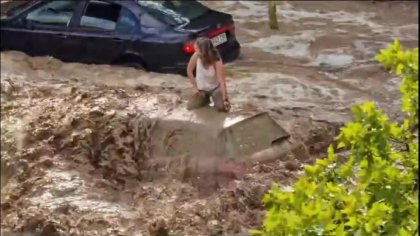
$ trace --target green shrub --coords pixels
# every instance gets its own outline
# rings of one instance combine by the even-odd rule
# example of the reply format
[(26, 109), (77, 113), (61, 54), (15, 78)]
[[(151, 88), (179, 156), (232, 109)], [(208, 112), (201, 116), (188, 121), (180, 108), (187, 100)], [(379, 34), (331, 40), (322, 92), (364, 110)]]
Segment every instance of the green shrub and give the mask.
[(316, 160), (316, 164), (305, 167), (305, 174), (291, 187), (281, 187), (275, 184), (265, 196), (263, 202), (267, 210), (262, 230), (251, 230), (254, 235), (275, 236), (290, 235), (297, 236), (309, 235), (418, 235), (418, 141), (414, 132), (418, 132), (418, 49), (404, 51), (397, 39), (388, 49), (382, 50), (376, 58), (383, 66), (402, 78), (400, 89), (402, 96), (402, 110), (405, 114), (404, 122), (400, 124), (389, 121), (388, 117), (375, 107), (374, 101), (353, 107), (354, 121), (343, 127), (338, 137), (338, 147), (349, 151), (348, 159), (343, 163), (337, 162), (337, 158), (334, 148), (330, 145), (327, 158)]

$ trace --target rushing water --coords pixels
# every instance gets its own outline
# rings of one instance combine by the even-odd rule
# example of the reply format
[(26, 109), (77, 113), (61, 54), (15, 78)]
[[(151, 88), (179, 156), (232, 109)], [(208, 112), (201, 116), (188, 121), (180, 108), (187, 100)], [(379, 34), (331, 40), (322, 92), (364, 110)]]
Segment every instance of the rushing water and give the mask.
[[(234, 112), (275, 111), (280, 122), (292, 136), (311, 136), (312, 122), (299, 122), (305, 119), (338, 124), (350, 119), (349, 108), (357, 102), (374, 99), (393, 118), (398, 117), (399, 95), (397, 85), (399, 80), (386, 73), (372, 58), (383, 47), (398, 37), (406, 47), (418, 46), (418, 2), (378, 2), (374, 4), (370, 1), (353, 2), (341, 1), (291, 1), (278, 5), (280, 31), (269, 30), (266, 22), (267, 8), (266, 3), (257, 1), (204, 1), (215, 9), (232, 13), (236, 22), (237, 36), (242, 45), (242, 58), (226, 66), (228, 88)], [(73, 170), (67, 170), (58, 163), (54, 163), (37, 182), (33, 182), (33, 190), (22, 197), (27, 209), (18, 209), (28, 218), (41, 207), (46, 215), (58, 220), (56, 210), (65, 205), (78, 209), (69, 213), (88, 234), (105, 230), (121, 229), (126, 235), (144, 234), (150, 221), (164, 216), (172, 222), (171, 227), (184, 230), (190, 235), (206, 235), (206, 224), (228, 200), (222, 198), (224, 190), (212, 191), (210, 197), (201, 197), (197, 185), (172, 179), (145, 183), (126, 183), (127, 188), (122, 190), (102, 180), (101, 174), (81, 165)], [(106, 89), (122, 87), (140, 94), (121, 97), (114, 91), (107, 96), (95, 98), (95, 107), (110, 103), (124, 110), (141, 111), (152, 117), (191, 122), (209, 122), (209, 118), (219, 127), (228, 121), (215, 116), (197, 114), (186, 111), (185, 101), (191, 93), (191, 87), (187, 78), (177, 75), (150, 73), (128, 68), (103, 65), (87, 65), (76, 63), (64, 63), (49, 57), (32, 58), (18, 52), (2, 52), (1, 57), (1, 79), (39, 86), (37, 93), (30, 93), (36, 97), (20, 96), (18, 101), (32, 111), (38, 109), (38, 115), (46, 113), (42, 106), (49, 106), (50, 113), (66, 106), (65, 100), (57, 98), (62, 94), (71, 93), (72, 87), (99, 89), (106, 85)], [(269, 185), (272, 180), (286, 180), (292, 175), (281, 166), (265, 166), (250, 173), (247, 180), (233, 181), (233, 186), (242, 190), (249, 186)], [(2, 130), (14, 131), (18, 125), (16, 116), (26, 114), (14, 114), (20, 105), (13, 104), (9, 110), (2, 110)], [(248, 211), (226, 217), (225, 223), (237, 218), (242, 228), (255, 227), (256, 216)], [(2, 217), (2, 225), (10, 227), (17, 212), (13, 211), (6, 217)], [(214, 183), (215, 176), (201, 172), (201, 184)], [(9, 176), (5, 171), (2, 158), (1, 183), (2, 189)], [(10, 180), (8, 191), (16, 190)], [(59, 157), (67, 161), (71, 157)], [(2, 99), (2, 104), (11, 105)], [(240, 195), (242, 200), (248, 196)], [(38, 102), (33, 104), (31, 98)]]

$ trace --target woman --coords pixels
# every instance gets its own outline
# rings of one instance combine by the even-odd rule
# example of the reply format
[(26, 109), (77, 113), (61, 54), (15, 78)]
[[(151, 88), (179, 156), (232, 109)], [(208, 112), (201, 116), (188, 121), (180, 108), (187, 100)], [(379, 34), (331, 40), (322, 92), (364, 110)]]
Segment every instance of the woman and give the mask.
[[(202, 37), (197, 39), (194, 46), (195, 48), (195, 52), (190, 59), (187, 68), (187, 74), (191, 81), (195, 93), (188, 102), (187, 106), (188, 110), (195, 109), (209, 105), (211, 96), (215, 107), (219, 111), (229, 112), (230, 108), (230, 104), (227, 93), (225, 78), (222, 61), (217, 49), (215, 48), (210, 39)], [(193, 72), (196, 68), (196, 77)]]

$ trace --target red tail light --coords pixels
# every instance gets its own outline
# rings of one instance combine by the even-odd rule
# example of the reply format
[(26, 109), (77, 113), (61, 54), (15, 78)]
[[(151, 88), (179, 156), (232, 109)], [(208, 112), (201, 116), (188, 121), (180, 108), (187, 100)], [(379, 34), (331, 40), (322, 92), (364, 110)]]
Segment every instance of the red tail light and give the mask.
[(183, 47), (183, 51), (187, 54), (193, 54), (195, 51), (194, 45), (194, 41), (189, 41), (185, 43)]

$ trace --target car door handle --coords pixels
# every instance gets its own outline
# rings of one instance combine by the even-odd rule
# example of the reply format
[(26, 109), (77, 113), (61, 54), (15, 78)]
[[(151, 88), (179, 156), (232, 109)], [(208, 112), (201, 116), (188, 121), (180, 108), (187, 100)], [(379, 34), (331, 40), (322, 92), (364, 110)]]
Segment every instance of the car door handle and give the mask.
[(123, 42), (123, 39), (119, 38), (114, 38), (112, 40), (115, 42), (119, 42), (117, 43)]
[(57, 34), (57, 37), (62, 38), (66, 38), (69, 37), (65, 34)]

